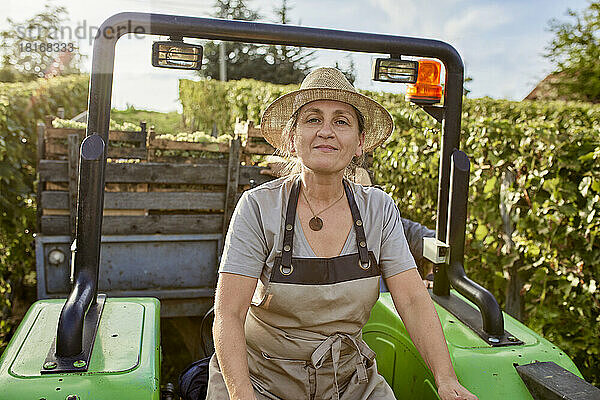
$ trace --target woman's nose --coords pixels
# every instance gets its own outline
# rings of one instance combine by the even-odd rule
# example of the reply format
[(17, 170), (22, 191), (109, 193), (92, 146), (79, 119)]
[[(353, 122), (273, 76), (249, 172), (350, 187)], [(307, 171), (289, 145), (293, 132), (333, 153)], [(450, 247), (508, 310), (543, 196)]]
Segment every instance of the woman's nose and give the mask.
[(326, 138), (330, 138), (334, 136), (334, 133), (332, 128), (330, 124), (328, 123), (324, 123), (316, 134), (320, 137)]

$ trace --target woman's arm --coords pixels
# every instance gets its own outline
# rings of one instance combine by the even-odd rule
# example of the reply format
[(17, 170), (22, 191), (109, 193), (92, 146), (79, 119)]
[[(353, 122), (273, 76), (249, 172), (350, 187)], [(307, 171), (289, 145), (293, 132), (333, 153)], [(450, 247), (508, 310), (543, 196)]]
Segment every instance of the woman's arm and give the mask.
[(438, 316), (428, 292), (424, 287), (418, 272), (413, 268), (386, 279), (387, 286), (391, 294), (395, 307), (402, 319), (413, 342), (421, 355), (434, 375), (439, 394), (442, 400), (453, 399), (462, 399), (473, 400), (477, 398), (458, 383), (450, 358), (444, 336)]
[(254, 400), (255, 397), (249, 374), (244, 326), (246, 316), (258, 279), (229, 273), (220, 273), (215, 296), (215, 318), (213, 328), (213, 335), (217, 357), (226, 386), (231, 400)]

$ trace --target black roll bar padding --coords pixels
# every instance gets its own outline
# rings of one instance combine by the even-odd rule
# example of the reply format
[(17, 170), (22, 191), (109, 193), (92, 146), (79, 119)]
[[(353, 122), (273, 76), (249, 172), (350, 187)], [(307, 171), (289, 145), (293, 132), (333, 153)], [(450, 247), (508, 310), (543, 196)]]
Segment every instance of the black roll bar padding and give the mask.
[(91, 304), (95, 303), (98, 290), (98, 271), (100, 251), (100, 246), (89, 246), (81, 244), (100, 243), (102, 213), (97, 212), (102, 209), (101, 194), (104, 190), (104, 176), (103, 165), (105, 149), (105, 141), (98, 135), (93, 134), (85, 138), (82, 142), (80, 152), (80, 161), (77, 220), (76, 233), (78, 247), (75, 253), (75, 280), (73, 288), (60, 314), (57, 331), (56, 346), (56, 355), (60, 357), (70, 357), (81, 353), (83, 349), (83, 328), (85, 315)]
[(449, 281), (456, 290), (477, 305), (481, 313), (484, 331), (491, 335), (503, 336), (504, 332), (503, 314), (494, 296), (486, 289), (468, 278), (465, 273), (463, 265), (467, 210), (470, 164), (469, 160), (466, 154), (458, 149), (452, 153), (451, 166), (451, 178), (449, 216), (446, 243), (450, 245), (449, 264), (446, 269)]

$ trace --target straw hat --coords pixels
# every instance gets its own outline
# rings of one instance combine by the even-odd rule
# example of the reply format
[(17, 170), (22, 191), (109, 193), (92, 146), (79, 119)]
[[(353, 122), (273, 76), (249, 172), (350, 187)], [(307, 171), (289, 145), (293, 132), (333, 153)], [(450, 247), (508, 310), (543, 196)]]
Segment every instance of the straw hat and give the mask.
[(364, 118), (364, 127), (365, 141), (363, 147), (364, 152), (369, 152), (385, 141), (393, 130), (393, 121), (389, 112), (377, 102), (357, 92), (353, 85), (348, 81), (342, 72), (335, 68), (327, 67), (321, 67), (308, 74), (303, 81), (299, 90), (293, 91), (282, 96), (271, 103), (264, 112), (261, 122), (261, 131), (266, 140), (277, 149), (283, 150), (285, 142), (282, 133), (291, 116), (301, 107), (310, 102), (318, 100), (334, 100), (350, 104), (360, 111)]

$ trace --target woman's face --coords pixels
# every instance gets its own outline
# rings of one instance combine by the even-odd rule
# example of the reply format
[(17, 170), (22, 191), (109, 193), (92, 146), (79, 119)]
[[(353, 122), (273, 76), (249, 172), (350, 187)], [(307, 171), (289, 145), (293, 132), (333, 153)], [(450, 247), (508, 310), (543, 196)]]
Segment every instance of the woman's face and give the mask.
[(293, 138), (293, 142), (297, 157), (306, 168), (318, 173), (336, 173), (344, 170), (355, 156), (361, 156), (364, 136), (359, 130), (358, 117), (354, 108), (350, 104), (332, 100), (318, 100), (306, 104), (300, 108)]

